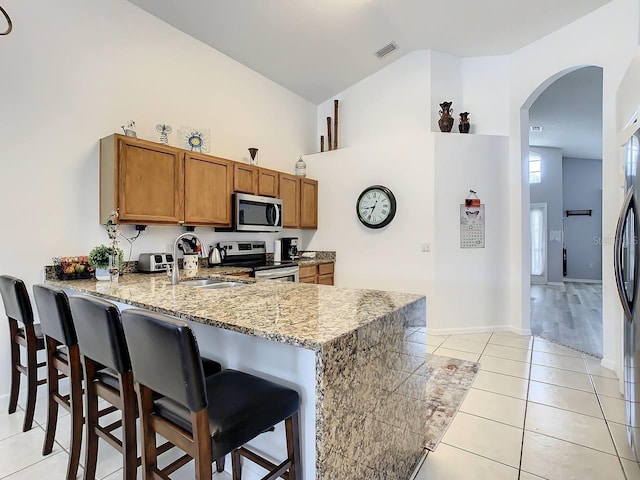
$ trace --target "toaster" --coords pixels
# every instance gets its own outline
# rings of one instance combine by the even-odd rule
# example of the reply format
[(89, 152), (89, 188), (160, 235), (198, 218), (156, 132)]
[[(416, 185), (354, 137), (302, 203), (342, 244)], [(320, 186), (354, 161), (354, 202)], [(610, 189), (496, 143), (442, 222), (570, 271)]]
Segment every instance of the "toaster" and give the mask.
[(138, 271), (143, 272), (157, 272), (166, 271), (168, 265), (173, 265), (173, 255), (169, 253), (140, 253), (137, 266)]

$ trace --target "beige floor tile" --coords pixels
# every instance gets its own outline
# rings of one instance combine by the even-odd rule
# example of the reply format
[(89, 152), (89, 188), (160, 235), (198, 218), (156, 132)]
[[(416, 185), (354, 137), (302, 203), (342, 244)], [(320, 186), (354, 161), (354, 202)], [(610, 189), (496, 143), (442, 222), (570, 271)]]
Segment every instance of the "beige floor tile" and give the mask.
[(640, 480), (640, 467), (636, 461), (632, 461), (625, 459), (621, 459), (622, 464), (628, 480)]
[(624, 399), (624, 395), (620, 391), (620, 387), (618, 379), (597, 376), (593, 374), (592, 378), (597, 394), (622, 399)]
[(581, 390), (592, 393), (594, 392), (594, 390), (588, 374), (583, 373), (579, 373), (561, 369), (539, 365), (531, 365), (531, 380)]
[(623, 458), (635, 461), (635, 457), (633, 452), (629, 444), (627, 437), (627, 426), (622, 424), (615, 423), (609, 420), (608, 425), (614, 440), (618, 455)]
[(582, 358), (572, 357), (536, 351), (534, 349), (531, 362), (534, 364), (574, 371), (581, 373), (587, 373), (585, 362)]
[(550, 480), (585, 479), (625, 480), (624, 474), (617, 457), (585, 447), (525, 430), (521, 469)]
[(451, 336), (441, 344), (441, 348), (445, 348), (480, 354), (482, 353), (486, 346), (486, 342), (478, 342), (462, 339), (455, 336)]
[(483, 355), (498, 357), (516, 361), (525, 362), (529, 362), (531, 357), (531, 351), (529, 350), (493, 344), (488, 344), (484, 350)]
[(12, 414), (8, 414), (6, 410), (0, 413), (0, 440), (13, 436), (22, 432), (22, 430), (24, 419), (24, 412), (19, 408)]
[(522, 433), (521, 429), (472, 415), (459, 412), (443, 437), (442, 442), (447, 444), (517, 468), (519, 464)]
[(614, 455), (616, 452), (604, 419), (600, 419), (548, 406), (530, 402), (527, 408), (525, 429), (598, 450)]
[(484, 370), (507, 375), (528, 379), (529, 377), (530, 364), (522, 362), (514, 361), (496, 357), (488, 356), (483, 354), (480, 359), (481, 370)]
[(417, 343), (425, 344), (427, 335), (425, 332), (421, 331), (417, 331), (412, 334), (407, 337), (406, 336), (406, 341), (409, 341)]
[(534, 402), (567, 410), (599, 418), (602, 418), (602, 413), (595, 394), (558, 386), (534, 381), (530, 381), (528, 398), (529, 402)]
[(438, 347), (427, 344), (426, 347), (426, 353), (430, 353), (431, 354), (435, 352), (435, 351)]
[(546, 480), (542, 477), (540, 477), (536, 475), (531, 474), (527, 472), (521, 471), (520, 474), (519, 480)]
[(626, 424), (625, 411), (625, 400), (604, 396), (600, 396), (599, 398), (606, 420), (622, 424)]
[(469, 334), (461, 334), (451, 335), (450, 338), (457, 338), (455, 339), (470, 341), (478, 343), (482, 343), (486, 344), (492, 336), (492, 333), (473, 333)]
[(614, 371), (608, 369), (601, 366), (601, 360), (588, 357), (585, 360), (586, 366), (587, 364), (588, 371), (591, 375), (595, 375), (610, 378), (618, 378)]
[(479, 370), (472, 386), (474, 388), (526, 400), (528, 387), (527, 380), (509, 375), (505, 375), (484, 370)]
[(460, 411), (507, 424), (519, 428), (523, 428), (524, 424), (526, 401), (508, 396), (471, 388), (461, 406)]
[(582, 358), (583, 354), (576, 350), (542, 339), (536, 336), (533, 345), (533, 350), (542, 352)]
[(524, 336), (522, 337), (509, 336), (500, 334), (494, 334), (489, 341), (490, 344), (494, 344), (524, 349), (531, 349), (533, 342), (533, 338)]
[(456, 350), (449, 349), (441, 347), (434, 351), (434, 355), (439, 355), (459, 359), (470, 361), (477, 362), (480, 355), (476, 353), (473, 353)]
[[(438, 347), (449, 337), (446, 335), (432, 335), (427, 333), (426, 336), (426, 344), (429, 345)], [(409, 337), (410, 342), (411, 341), (411, 337)]]
[[(39, 461), (7, 477), (6, 480), (23, 480), (46, 479), (61, 479), (66, 478), (66, 474), (68, 461), (68, 454), (62, 450), (57, 453), (51, 454), (45, 457), (40, 457)], [(83, 470), (80, 466), (76, 479), (82, 478)]]
[(533, 338), (533, 336), (531, 335), (523, 335), (509, 331), (497, 331), (499, 332), (494, 332), (494, 334), (492, 335), (507, 336), (515, 338)]
[(468, 480), (472, 478), (476, 480), (518, 480), (518, 470), (475, 454), (444, 444), (440, 444), (437, 449), (429, 454), (422, 468), (414, 480)]
[[(33, 464), (41, 460), (42, 456), (41, 452), (44, 439), (44, 432), (40, 427), (36, 426), (29, 431), (16, 435), (0, 441), (0, 478), (16, 472)], [(52, 454), (62, 452), (61, 447), (54, 443)]]

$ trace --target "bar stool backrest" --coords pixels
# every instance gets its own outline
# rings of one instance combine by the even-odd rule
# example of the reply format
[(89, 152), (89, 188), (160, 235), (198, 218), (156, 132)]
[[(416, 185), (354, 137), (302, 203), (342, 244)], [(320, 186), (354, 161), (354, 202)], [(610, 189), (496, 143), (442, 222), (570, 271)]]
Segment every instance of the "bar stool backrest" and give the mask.
[(82, 295), (69, 298), (70, 306), (81, 354), (121, 374), (131, 371), (129, 355), (125, 339), (119, 310), (115, 304), (96, 298)]
[(6, 275), (0, 275), (0, 291), (7, 316), (23, 324), (33, 324), (34, 320), (32, 308), (29, 298), (28, 292), (23, 281), (14, 277)]
[(59, 342), (63, 345), (68, 346), (77, 345), (77, 340), (76, 333), (70, 309), (68, 295), (61, 289), (42, 284), (33, 286), (34, 297), (41, 321), (41, 326), (43, 333)]
[(193, 412), (199, 411), (208, 405), (201, 359), (197, 343), (192, 331), (185, 322), (163, 315), (139, 309), (130, 309), (122, 312), (122, 319), (127, 341), (130, 348), (133, 375), (136, 382), (171, 399)]

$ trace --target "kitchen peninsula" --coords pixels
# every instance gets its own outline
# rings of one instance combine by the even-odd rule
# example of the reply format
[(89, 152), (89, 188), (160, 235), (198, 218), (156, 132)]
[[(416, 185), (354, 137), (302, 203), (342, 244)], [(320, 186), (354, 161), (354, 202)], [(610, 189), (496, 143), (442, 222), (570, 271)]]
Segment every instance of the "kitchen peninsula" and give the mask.
[[(208, 290), (172, 284), (166, 275), (126, 274), (112, 288), (109, 283), (90, 280), (65, 281), (50, 279), (48, 283), (67, 289), (71, 293), (84, 293), (101, 297), (129, 306), (144, 308), (184, 319), (193, 327), (202, 354), (220, 361), (224, 366), (257, 374), (297, 389), (301, 395), (301, 437), (303, 478), (307, 480), (408, 479), (423, 453), (427, 408), (423, 400), (427, 380), (424, 346), (404, 341), (409, 334), (426, 323), (426, 301), (424, 296), (402, 293), (340, 288), (321, 285), (271, 281), (251, 281), (232, 288)], [(284, 434), (264, 433), (252, 442), (253, 446), (277, 459), (284, 458)], [(209, 270), (202, 269), (203, 276), (216, 277)], [(244, 478), (253, 479), (252, 472), (247, 471)]]

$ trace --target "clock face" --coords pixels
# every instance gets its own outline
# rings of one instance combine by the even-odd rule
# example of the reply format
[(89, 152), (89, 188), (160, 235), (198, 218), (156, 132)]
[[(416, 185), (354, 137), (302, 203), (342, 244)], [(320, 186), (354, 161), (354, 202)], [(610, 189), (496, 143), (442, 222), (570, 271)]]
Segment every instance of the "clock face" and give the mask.
[(381, 228), (389, 224), (395, 216), (396, 210), (396, 200), (392, 192), (386, 187), (380, 185), (376, 185), (366, 188), (360, 195), (356, 204), (356, 212), (360, 221), (366, 226), (370, 228)]

